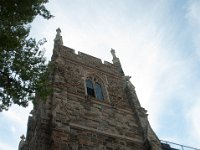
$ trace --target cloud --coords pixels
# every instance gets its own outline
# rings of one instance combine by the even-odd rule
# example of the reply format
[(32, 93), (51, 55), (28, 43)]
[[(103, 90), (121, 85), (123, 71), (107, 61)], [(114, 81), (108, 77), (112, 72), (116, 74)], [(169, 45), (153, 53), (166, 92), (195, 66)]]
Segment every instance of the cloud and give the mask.
[(16, 150), (16, 147), (11, 146), (11, 144), (9, 143), (3, 143), (5, 142), (2, 143), (0, 139), (0, 149), (3, 150)]
[(0, 114), (0, 122), (4, 125), (1, 125), (0, 132), (1, 133), (0, 138), (0, 149), (3, 150), (13, 150), (17, 148), (20, 140), (20, 136), (23, 134), (26, 134), (27, 126), (27, 122), (29, 113), (32, 108), (31, 104), (28, 108), (25, 108), (14, 105), (7, 111), (5, 111)]
[(186, 16), (185, 14), (186, 20), (187, 18), (191, 26), (192, 29), (193, 27), (192, 33), (193, 31), (193, 36), (192, 38), (196, 47), (196, 52), (200, 60), (200, 43), (199, 45), (200, 37), (200, 20), (199, 16), (200, 12), (200, 1), (198, 0), (190, 0), (188, 3), (187, 12)]
[[(195, 69), (196, 71), (196, 78), (193, 77), (195, 81), (192, 86), (191, 93), (190, 92), (191, 96), (190, 101), (192, 101), (193, 102), (187, 110), (187, 119), (189, 123), (190, 121), (190, 132), (191, 138), (189, 141), (193, 142), (196, 146), (200, 147), (200, 145), (196, 143), (200, 143), (200, 132), (199, 128), (200, 120), (199, 112), (200, 108), (200, 99), (199, 90), (197, 91), (195, 90), (200, 88), (200, 87), (198, 84), (199, 80), (198, 77), (200, 73), (198, 70), (199, 70), (199, 63), (198, 64)], [(198, 0), (191, 0), (186, 4), (188, 4), (186, 10), (187, 8), (187, 12), (185, 15), (186, 18), (189, 23), (189, 24), (192, 29), (192, 34), (191, 38), (195, 46), (195, 48), (197, 58), (193, 57), (197, 60), (195, 61), (200, 62), (200, 43), (199, 45), (200, 37), (200, 20), (199, 16), (200, 12), (200, 1)]]
[(188, 3), (187, 8), (187, 12), (186, 16), (192, 24), (196, 24), (200, 25), (200, 21), (199, 17), (200, 11), (200, 1), (198, 0), (190, 0)]
[(194, 147), (195, 145), (199, 147), (199, 144), (196, 143), (200, 143), (200, 132), (199, 128), (200, 122), (200, 117), (199, 113), (200, 107), (200, 95), (199, 95), (195, 97), (199, 100), (197, 102), (193, 104), (193, 106), (188, 109), (187, 117), (188, 123), (189, 121), (191, 125), (190, 132), (192, 138), (189, 140), (194, 143)]
[(10, 129), (13, 134), (17, 133), (16, 132), (16, 127), (14, 126), (12, 126), (11, 129)]
[(24, 126), (27, 122), (28, 116), (27, 116), (32, 108), (32, 106), (26, 107), (28, 108), (23, 108), (16, 105), (14, 105), (7, 111), (2, 112), (2, 114), (6, 119), (11, 121), (12, 123), (17, 124), (21, 126), (22, 125)]

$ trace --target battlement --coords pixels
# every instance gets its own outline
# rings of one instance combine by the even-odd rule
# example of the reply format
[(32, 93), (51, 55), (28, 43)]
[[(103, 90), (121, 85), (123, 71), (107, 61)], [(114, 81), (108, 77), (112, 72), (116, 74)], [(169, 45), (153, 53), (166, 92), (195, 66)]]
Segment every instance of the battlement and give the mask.
[(62, 49), (68, 53), (70, 53), (75, 54), (75, 50), (71, 48), (64, 46), (62, 46)]
[(119, 74), (118, 70), (117, 69), (116, 65), (107, 61), (104, 61), (104, 62), (99, 58), (95, 57), (85, 53), (78, 51), (78, 53), (73, 49), (62, 45), (62, 46), (55, 48), (53, 54), (52, 58), (57, 58), (59, 57), (64, 59), (65, 60), (73, 61), (84, 65), (92, 68), (101, 69), (99, 70), (114, 74)]
[(102, 60), (101, 59), (85, 53), (78, 51), (78, 54), (75, 53), (77, 52), (73, 49), (65, 46), (62, 46), (62, 51), (63, 49), (64, 53), (68, 54), (67, 53), (73, 54), (80, 58), (84, 60), (89, 60), (96, 63), (104, 65), (112, 66), (113, 64), (107, 61), (102, 62)]
[(82, 59), (89, 60), (96, 63), (102, 64), (102, 63), (101, 59), (95, 57), (81, 52), (79, 51), (78, 50), (78, 54)]

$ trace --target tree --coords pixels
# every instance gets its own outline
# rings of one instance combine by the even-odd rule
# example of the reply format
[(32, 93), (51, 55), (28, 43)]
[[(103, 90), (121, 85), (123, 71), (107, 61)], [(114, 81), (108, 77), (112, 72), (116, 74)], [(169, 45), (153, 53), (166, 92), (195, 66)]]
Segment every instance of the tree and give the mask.
[(0, 0), (0, 111), (7, 110), (13, 103), (25, 107), (27, 106), (29, 101), (32, 101), (36, 91), (39, 96), (43, 97), (47, 95), (48, 91), (46, 87), (47, 81), (47, 66), (45, 63), (45, 59), (43, 56), (43, 52), (39, 47), (46, 41), (41, 39), (38, 43), (34, 38), (28, 38), (30, 30), (30, 24), (34, 19), (38, 15), (39, 15), (46, 19), (49, 19), (53, 17), (50, 13), (45, 7), (44, 4), (48, 2), (48, 0)]

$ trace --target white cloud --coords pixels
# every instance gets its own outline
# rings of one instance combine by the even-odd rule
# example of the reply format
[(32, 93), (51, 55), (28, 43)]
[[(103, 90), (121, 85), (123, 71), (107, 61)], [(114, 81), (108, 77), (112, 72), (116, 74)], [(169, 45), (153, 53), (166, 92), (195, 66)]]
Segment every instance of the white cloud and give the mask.
[(188, 8), (187, 6), (188, 13), (187, 11), (186, 17), (188, 17), (188, 18), (191, 22), (192, 24), (196, 24), (200, 25), (200, 20), (199, 16), (200, 12), (200, 1), (198, 0), (190, 0), (188, 3)]
[(199, 128), (200, 122), (200, 117), (199, 113), (200, 107), (200, 95), (198, 95), (198, 101), (195, 103), (194, 104), (188, 111), (187, 118), (188, 120), (191, 124), (191, 131), (190, 129), (192, 140), (191, 138), (191, 142), (195, 143), (193, 144), (196, 145), (198, 146), (197, 142), (198, 143), (200, 143), (200, 132)]
[(13, 134), (17, 133), (16, 132), (16, 127), (15, 126), (11, 126), (11, 129), (10, 129)]
[(0, 141), (0, 149), (3, 150), (16, 150), (16, 147), (13, 147), (11, 143), (7, 143), (1, 142), (1, 139)]
[(31, 104), (29, 107), (25, 108), (20, 107), (16, 105), (14, 105), (7, 111), (2, 112), (2, 114), (6, 119), (11, 121), (12, 123), (20, 125), (20, 126), (23, 125), (23, 126), (26, 125), (28, 117), (29, 112), (30, 112), (32, 108)]
[[(188, 3), (187, 8), (187, 12), (185, 17), (186, 17), (192, 29), (192, 34), (193, 32), (191, 39), (192, 39), (196, 49), (196, 53), (198, 57), (197, 60), (200, 60), (200, 43), (199, 45), (200, 37), (200, 20), (199, 16), (200, 12), (200, 1), (198, 0), (190, 0)], [(199, 128), (200, 120), (199, 112), (200, 108), (200, 99), (199, 90), (198, 91), (194, 92), (193, 95), (192, 97), (191, 95), (192, 104), (189, 108), (188, 106), (187, 115), (187, 119), (189, 123), (190, 121), (190, 130), (191, 138), (192, 139), (188, 140), (194, 143), (194, 145), (200, 146), (200, 145), (196, 143), (200, 143), (200, 132)], [(199, 89), (199, 85), (197, 88), (191, 88), (194, 90), (198, 88)], [(195, 85), (192, 86), (195, 87)], [(197, 80), (196, 82), (198, 82)]]
[(24, 108), (14, 105), (7, 111), (5, 111), (0, 114), (1, 117), (0, 121), (5, 125), (1, 127), (0, 132), (1, 132), (0, 137), (0, 150), (12, 150), (17, 149), (19, 141), (20, 141), (20, 137), (22, 134), (26, 135), (27, 125), (28, 117), (29, 113), (32, 108), (31, 104), (28, 108)]
[(188, 3), (187, 12), (186, 17), (191, 25), (191, 28), (193, 28), (192, 33), (193, 31), (193, 36), (192, 38), (196, 46), (196, 50), (197, 54), (199, 57), (200, 60), (200, 43), (199, 45), (200, 37), (200, 16), (199, 18), (200, 10), (200, 1), (198, 0), (190, 0)]

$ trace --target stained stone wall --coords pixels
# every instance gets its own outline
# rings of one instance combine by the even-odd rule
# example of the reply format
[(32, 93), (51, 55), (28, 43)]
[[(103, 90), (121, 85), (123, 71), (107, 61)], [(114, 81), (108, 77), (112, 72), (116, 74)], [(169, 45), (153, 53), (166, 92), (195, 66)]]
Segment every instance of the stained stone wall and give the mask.
[[(120, 63), (118, 58), (114, 57), (116, 63), (102, 62), (101, 60), (92, 56), (79, 52), (76, 54), (74, 50), (62, 45), (62, 39), (59, 34), (55, 37), (59, 40), (60, 45), (55, 43), (51, 64), (55, 67), (49, 79), (52, 84), (53, 92), (46, 101), (42, 101), (36, 96), (36, 104), (29, 118), (26, 139), (22, 139), (19, 146), (19, 150), (151, 150), (161, 150), (158, 138), (150, 127), (145, 109), (141, 107), (135, 92), (134, 87), (130, 81), (128, 76), (124, 76)], [(94, 97), (87, 95), (86, 84), (86, 80), (89, 76), (101, 83), (103, 91), (104, 100), (100, 100)]]

